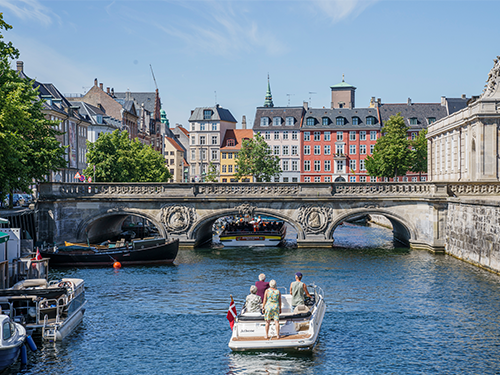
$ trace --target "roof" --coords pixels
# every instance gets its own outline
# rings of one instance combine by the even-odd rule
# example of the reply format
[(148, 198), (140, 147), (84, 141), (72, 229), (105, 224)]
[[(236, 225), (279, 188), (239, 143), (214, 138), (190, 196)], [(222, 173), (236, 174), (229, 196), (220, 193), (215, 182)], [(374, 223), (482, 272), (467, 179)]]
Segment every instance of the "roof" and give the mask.
[[(189, 119), (189, 122), (200, 121), (223, 121), (237, 123), (237, 120), (233, 116), (229, 110), (223, 108), (218, 105), (212, 107), (198, 107), (194, 109)], [(210, 119), (204, 119), (204, 110), (212, 110), (212, 115)]]
[(177, 128), (181, 131), (187, 136), (189, 137), (189, 131), (186, 129), (181, 125), (177, 125), (176, 128)]
[[(257, 107), (253, 128), (253, 131), (276, 130), (299, 130), (301, 126), (303, 116), (305, 109), (301, 106), (294, 107)], [(265, 117), (269, 118), (269, 126), (261, 126), (261, 118)], [(280, 125), (273, 125), (273, 117), (280, 117), (281, 119)], [(293, 125), (286, 125), (286, 117), (293, 117), (294, 119)]]
[[(383, 104), (379, 105), (379, 108), (382, 125), (391, 117), (400, 113), (405, 120), (406, 125), (413, 129), (426, 129), (429, 124), (429, 118), (435, 118), (435, 121), (447, 116), (447, 110), (445, 106), (441, 105), (441, 103), (399, 103), (395, 104)], [(412, 118), (417, 118), (417, 124), (410, 124), (408, 120)]]
[(169, 142), (170, 143), (171, 143), (174, 148), (178, 151), (184, 152), (184, 150), (173, 138), (169, 137), (165, 137)]
[(448, 115), (452, 114), (461, 110), (467, 107), (467, 103), (470, 98), (467, 98), (464, 97), (460, 98), (446, 98), (448, 113)]
[(355, 89), (357, 88), (343, 81), (342, 82), (335, 85), (330, 86), (331, 89), (344, 89), (348, 88), (351, 89), (351, 88)]
[[(241, 149), (242, 143), (244, 139), (249, 139), (253, 138), (253, 130), (249, 129), (227, 129), (220, 150), (237, 150)], [(235, 140), (235, 146), (227, 146), (227, 142), (230, 138)]]
[[(302, 130), (307, 129), (315, 130), (318, 129), (346, 130), (356, 130), (371, 129), (375, 130), (380, 128), (380, 123), (379, 122), (377, 108), (333, 108), (328, 108), (314, 109), (308, 109), (305, 113)], [(368, 125), (366, 118), (371, 117), (375, 118), (374, 124)], [(344, 125), (337, 125), (337, 118), (339, 117), (344, 118)], [(308, 118), (314, 118), (314, 125), (308, 125)], [(358, 118), (358, 124), (354, 125), (353, 121), (354, 116)], [(324, 117), (328, 119), (327, 123), (322, 122)]]
[[(113, 127), (117, 129), (121, 129), (123, 125), (121, 121), (113, 118), (109, 116), (102, 110), (98, 107), (92, 105), (85, 102), (79, 101), (72, 101), (69, 103), (73, 106), (79, 106), (79, 111), (78, 109), (80, 115), (85, 118), (89, 121), (94, 125), (107, 125)], [(102, 116), (102, 123), (98, 123), (97, 120), (98, 115)]]
[[(138, 103), (139, 107), (144, 103), (144, 107), (148, 112), (154, 113), (155, 109), (155, 92), (129, 92), (129, 95)], [(127, 99), (127, 92), (115, 92), (114, 94), (116, 98)]]

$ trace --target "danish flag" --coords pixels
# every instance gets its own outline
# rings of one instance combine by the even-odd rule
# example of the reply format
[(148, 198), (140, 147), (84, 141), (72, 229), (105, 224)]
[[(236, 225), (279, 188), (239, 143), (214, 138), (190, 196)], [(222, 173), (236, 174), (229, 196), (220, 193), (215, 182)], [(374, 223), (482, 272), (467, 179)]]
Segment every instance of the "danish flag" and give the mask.
[(234, 324), (236, 316), (237, 316), (237, 312), (236, 308), (235, 303), (232, 296), (231, 297), (231, 301), (227, 315), (228, 316), (226, 316), (229, 322), (231, 329), (233, 329)]

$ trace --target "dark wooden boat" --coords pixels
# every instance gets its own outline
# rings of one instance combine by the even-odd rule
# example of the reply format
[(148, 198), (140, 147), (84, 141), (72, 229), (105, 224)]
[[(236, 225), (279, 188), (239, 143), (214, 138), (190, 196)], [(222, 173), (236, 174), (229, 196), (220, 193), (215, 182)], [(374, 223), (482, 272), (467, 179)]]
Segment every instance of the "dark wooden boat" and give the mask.
[(63, 246), (56, 246), (51, 251), (43, 250), (40, 252), (42, 256), (50, 258), (50, 263), (52, 267), (83, 266), (110, 266), (119, 261), (123, 266), (132, 265), (146, 265), (169, 264), (173, 263), (178, 253), (179, 239), (168, 241), (164, 238), (161, 239), (150, 239), (138, 240), (127, 243), (119, 242), (105, 246), (87, 246), (80, 244), (67, 244)]

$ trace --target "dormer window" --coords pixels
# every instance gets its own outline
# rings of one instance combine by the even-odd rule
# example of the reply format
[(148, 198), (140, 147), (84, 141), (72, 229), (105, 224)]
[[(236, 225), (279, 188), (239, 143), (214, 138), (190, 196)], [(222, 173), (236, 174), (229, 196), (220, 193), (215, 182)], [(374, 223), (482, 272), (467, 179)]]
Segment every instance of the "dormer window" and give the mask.
[(260, 121), (260, 125), (263, 126), (269, 126), (269, 118), (267, 117), (262, 117)]
[(96, 117), (96, 121), (98, 124), (102, 124), (103, 117), (101, 116), (103, 115), (97, 115)]
[(368, 116), (366, 119), (366, 124), (369, 125), (375, 125), (375, 117), (371, 116)]
[(417, 118), (413, 117), (414, 118), (410, 118), (409, 121), (410, 125), (417, 125), (418, 121), (417, 122)]
[(435, 122), (436, 120), (436, 118), (434, 117), (430, 117), (426, 120), (428, 120), (428, 123), (429, 125)]
[(352, 117), (352, 124), (355, 125), (359, 125), (360, 121), (359, 122), (359, 117)]
[(234, 147), (235, 145), (235, 140), (233, 139), (228, 139), (227, 142), (227, 146), (230, 147)]
[(315, 122), (315, 119), (312, 117), (308, 117), (306, 120), (306, 125), (309, 126), (314, 126)]
[(206, 120), (210, 120), (212, 116), (212, 110), (204, 110), (203, 113), (203, 119)]
[(288, 126), (293, 126), (295, 121), (294, 122), (294, 117), (290, 116), (286, 117), (286, 120), (285, 125)]
[(343, 117), (337, 117), (336, 120), (336, 125), (345, 125), (345, 118)]
[(325, 126), (329, 125), (329, 118), (327, 117), (323, 117), (322, 120), (322, 125)]
[(282, 117), (274, 117), (273, 120), (273, 126), (281, 126), (282, 119), (280, 118)]

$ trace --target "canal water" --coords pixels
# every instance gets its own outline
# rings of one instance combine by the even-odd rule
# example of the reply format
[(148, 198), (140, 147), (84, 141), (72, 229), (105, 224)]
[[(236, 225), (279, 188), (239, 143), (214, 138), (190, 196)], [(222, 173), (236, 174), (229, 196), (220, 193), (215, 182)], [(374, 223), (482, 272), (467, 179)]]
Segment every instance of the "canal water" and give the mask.
[[(341, 247), (330, 249), (259, 248), (247, 249), (198, 249), (180, 252), (174, 266), (134, 267), (119, 269), (70, 269), (52, 271), (52, 277), (77, 277), (85, 279), (88, 304), (83, 324), (63, 343), (39, 343), (40, 349), (36, 355), (30, 354), (30, 364), (22, 370), (17, 364), (5, 373), (41, 374), (363, 374), (499, 374), (500, 367), (500, 278), (451, 257), (393, 247), (391, 230), (345, 224), (336, 231), (336, 244)], [(269, 353), (252, 354), (232, 353), (227, 346), (231, 333), (226, 316), (232, 294), (239, 309), (259, 273), (263, 272), (281, 286), (288, 287), (296, 271), (304, 273), (304, 281), (322, 286), (326, 293), (327, 309), (317, 346), (311, 354)]]

